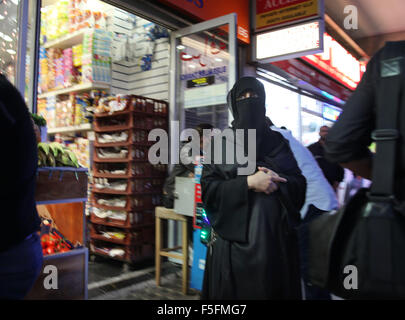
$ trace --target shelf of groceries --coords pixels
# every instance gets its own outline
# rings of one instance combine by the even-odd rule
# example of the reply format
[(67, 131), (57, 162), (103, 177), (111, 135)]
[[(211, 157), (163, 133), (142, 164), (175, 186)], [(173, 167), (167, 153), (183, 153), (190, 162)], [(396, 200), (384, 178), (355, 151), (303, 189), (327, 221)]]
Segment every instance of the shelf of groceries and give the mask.
[(59, 48), (64, 49), (69, 48), (77, 44), (79, 44), (83, 42), (84, 35), (89, 32), (90, 32), (94, 29), (91, 28), (85, 28), (87, 29), (82, 29), (66, 35), (54, 40), (49, 41), (44, 44), (44, 48), (48, 49), (51, 48)]
[(93, 129), (92, 125), (89, 123), (85, 124), (71, 126), (63, 127), (49, 129), (47, 133), (50, 134), (56, 134), (60, 133), (60, 134), (64, 133), (65, 134), (79, 132), (83, 132), (92, 131)]
[(80, 93), (93, 90), (110, 90), (110, 84), (106, 83), (102, 83), (90, 82), (88, 83), (83, 83), (74, 85), (69, 87), (56, 89), (40, 94), (38, 97), (40, 99), (61, 95), (67, 95), (71, 93)]

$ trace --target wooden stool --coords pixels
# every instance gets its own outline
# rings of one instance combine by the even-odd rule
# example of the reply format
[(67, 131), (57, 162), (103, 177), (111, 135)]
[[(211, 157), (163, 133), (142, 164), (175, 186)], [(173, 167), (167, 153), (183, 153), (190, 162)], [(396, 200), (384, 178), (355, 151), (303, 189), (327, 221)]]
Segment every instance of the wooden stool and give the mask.
[[(172, 209), (168, 209), (164, 207), (156, 207), (155, 211), (156, 225), (155, 261), (156, 275), (156, 282), (157, 286), (160, 286), (161, 274), (161, 256), (169, 257), (178, 259), (182, 260), (182, 288), (183, 294), (187, 295), (188, 289), (188, 281), (189, 277), (188, 264), (188, 236), (187, 217), (183, 215), (178, 214)], [(176, 220), (182, 222), (182, 246), (171, 248), (162, 248), (162, 236), (161, 219)], [(169, 252), (176, 250), (182, 248), (182, 254), (173, 253)]]

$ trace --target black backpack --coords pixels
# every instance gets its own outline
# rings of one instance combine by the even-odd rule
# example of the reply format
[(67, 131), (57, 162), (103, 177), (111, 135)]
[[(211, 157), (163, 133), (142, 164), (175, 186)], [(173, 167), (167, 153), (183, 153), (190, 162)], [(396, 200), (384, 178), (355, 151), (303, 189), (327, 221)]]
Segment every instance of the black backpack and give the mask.
[(354, 197), (343, 207), (337, 211), (324, 214), (299, 229), (301, 240), (307, 242), (307, 250), (303, 256), (307, 268), (304, 280), (316, 286), (327, 289), (337, 296), (348, 299), (405, 299), (405, 205), (396, 200), (394, 193), (397, 148), (399, 147), (398, 116), (400, 107), (405, 108), (405, 95), (403, 95), (405, 66), (403, 57), (389, 58), (397, 55), (393, 43), (388, 43), (382, 54), (382, 60), (380, 66), (380, 84), (377, 94), (377, 128), (372, 134), (372, 138), (376, 142), (377, 150), (373, 160), (373, 183), (370, 189), (360, 189)]

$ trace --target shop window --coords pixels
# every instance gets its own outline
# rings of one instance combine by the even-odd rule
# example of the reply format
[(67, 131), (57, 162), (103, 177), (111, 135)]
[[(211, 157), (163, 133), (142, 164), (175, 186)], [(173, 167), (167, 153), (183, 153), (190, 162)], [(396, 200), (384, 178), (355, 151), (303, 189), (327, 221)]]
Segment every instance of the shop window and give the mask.
[(48, 138), (69, 146), (77, 155), (84, 166), (90, 167), (91, 142), (94, 138), (92, 122), (94, 112), (101, 99), (113, 99), (118, 96), (132, 95), (165, 101), (169, 100), (169, 31), (158, 25), (126, 11), (98, 0), (42, 0), (41, 17), (37, 112), (47, 120)]
[(33, 87), (33, 61), (35, 61), (35, 38), (36, 32), (35, 28), (37, 0), (5, 0), (0, 2), (0, 72), (7, 77), (8, 80), (15, 85), (24, 96), (30, 110), (33, 109), (32, 99)]
[(17, 70), (18, 38), (20, 13), (20, 1), (13, 1), (2, 1), (0, 4), (0, 41), (1, 45), (0, 54), (0, 67), (3, 74), (7, 77), (9, 81), (16, 85)]
[(177, 47), (178, 53), (181, 63), (180, 67), (179, 92), (180, 97), (178, 101), (182, 110), (184, 111), (184, 127), (189, 128), (194, 127), (198, 124), (203, 122), (211, 124), (220, 129), (224, 129), (229, 126), (228, 119), (229, 111), (226, 104), (226, 97), (229, 90), (229, 61), (228, 34), (221, 28), (215, 28), (208, 31), (196, 33), (191, 35), (180, 38)]
[(302, 142), (304, 146), (307, 146), (318, 141), (320, 137), (319, 136), (319, 132), (320, 128), (324, 125), (324, 121), (322, 117), (305, 112), (302, 112)]
[(284, 127), (292, 132), (293, 136), (297, 139), (300, 140), (299, 119), (299, 95), (293, 91), (286, 89), (272, 83), (258, 79), (264, 84), (266, 95), (266, 114), (273, 122), (277, 127)]

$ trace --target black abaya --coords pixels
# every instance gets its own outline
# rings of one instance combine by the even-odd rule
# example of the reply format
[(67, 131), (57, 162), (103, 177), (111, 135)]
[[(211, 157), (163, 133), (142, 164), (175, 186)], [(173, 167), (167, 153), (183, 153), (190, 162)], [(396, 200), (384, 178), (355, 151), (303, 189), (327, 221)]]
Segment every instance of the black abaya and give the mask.
[[(237, 176), (238, 164), (204, 164), (203, 174), (201, 179), (203, 202), (217, 238), (208, 248), (202, 295), (202, 299), (300, 299), (301, 295), (298, 253), (298, 247), (293, 226), (299, 222), (299, 211), (304, 202), (306, 182), (299, 169), (287, 142), (279, 133), (266, 129), (261, 135), (261, 140), (257, 166), (267, 167), (289, 181), (279, 184), (279, 190), (269, 195), (248, 190), (247, 176)], [(226, 148), (224, 143), (223, 152)]]

